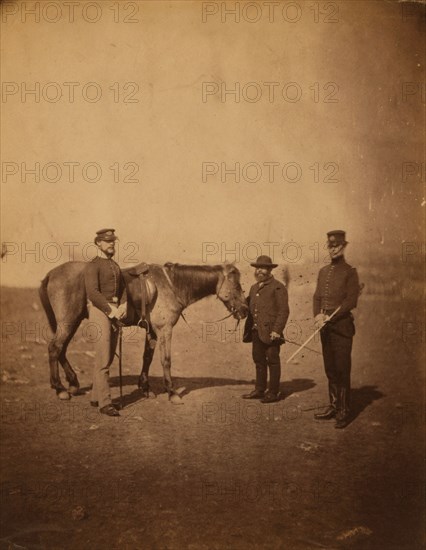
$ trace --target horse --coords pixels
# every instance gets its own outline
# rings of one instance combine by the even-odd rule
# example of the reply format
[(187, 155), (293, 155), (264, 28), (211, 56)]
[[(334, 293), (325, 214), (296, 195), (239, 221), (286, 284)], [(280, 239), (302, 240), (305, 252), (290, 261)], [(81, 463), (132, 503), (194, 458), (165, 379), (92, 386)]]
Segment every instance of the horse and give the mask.
[[(188, 306), (210, 295), (216, 295), (223, 303), (233, 317), (239, 321), (247, 316), (248, 310), (245, 296), (240, 283), (240, 272), (233, 264), (211, 265), (187, 265), (168, 263), (164, 265), (142, 263), (122, 270), (127, 296), (127, 315), (123, 322), (124, 326), (141, 325), (146, 313), (149, 320), (146, 332), (145, 345), (141, 372), (138, 379), (138, 387), (144, 397), (149, 397), (149, 368), (153, 359), (156, 344), (158, 340), (163, 371), (164, 386), (171, 402), (178, 403), (182, 400), (174, 388), (171, 376), (171, 345), (173, 328)], [(55, 390), (59, 399), (66, 400), (79, 393), (79, 383), (78, 378), (66, 356), (67, 348), (83, 319), (88, 317), (87, 300), (84, 279), (85, 262), (71, 261), (50, 270), (40, 284), (39, 296), (53, 334), (48, 346), (51, 388)], [(150, 304), (146, 306), (141, 298), (144, 291), (145, 280), (148, 287), (156, 289)], [(62, 384), (59, 373), (58, 361), (63, 368), (69, 386), (67, 390)]]

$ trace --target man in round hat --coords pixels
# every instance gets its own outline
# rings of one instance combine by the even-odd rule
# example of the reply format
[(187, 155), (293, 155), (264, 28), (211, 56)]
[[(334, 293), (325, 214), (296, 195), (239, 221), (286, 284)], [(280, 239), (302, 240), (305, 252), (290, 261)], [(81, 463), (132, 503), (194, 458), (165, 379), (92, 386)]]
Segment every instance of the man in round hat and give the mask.
[(118, 329), (114, 323), (126, 316), (126, 303), (119, 304), (126, 286), (119, 266), (113, 259), (117, 237), (114, 229), (100, 229), (96, 234), (94, 241), (98, 248), (98, 255), (87, 264), (85, 271), (85, 283), (89, 314), (89, 321), (97, 327), (97, 337), (95, 343), (95, 363), (93, 373), (93, 383), (91, 401), (91, 406), (98, 406), (101, 413), (110, 416), (119, 416), (119, 412), (112, 404), (109, 382), (109, 368), (113, 360), (117, 343)]
[[(251, 393), (243, 395), (243, 399), (260, 399), (262, 403), (271, 403), (280, 400), (279, 386), (281, 374), (280, 347), (284, 342), (283, 331), (289, 315), (288, 296), (286, 287), (272, 276), (272, 271), (278, 264), (273, 264), (270, 257), (262, 255), (258, 257), (257, 261), (249, 265), (255, 267), (254, 275), (257, 282), (251, 287), (249, 295), (249, 314), (245, 326), (243, 342), (252, 342), (252, 355), (256, 368), (256, 383), (255, 388)], [(269, 367), (269, 388), (266, 393), (268, 369)]]
[[(321, 329), (320, 333), (323, 353), (325, 372), (328, 379), (329, 397), (330, 404), (325, 411), (316, 413), (314, 417), (318, 420), (328, 420), (336, 418), (336, 428), (344, 428), (349, 422), (351, 358), (352, 342), (355, 331), (353, 317), (351, 311), (356, 307), (360, 288), (356, 269), (345, 262), (344, 253), (347, 244), (345, 232), (341, 230), (335, 230), (327, 233), (327, 242), (331, 263), (320, 270), (313, 299), (313, 310), (316, 327)], [(338, 312), (330, 319), (330, 316), (339, 308)]]

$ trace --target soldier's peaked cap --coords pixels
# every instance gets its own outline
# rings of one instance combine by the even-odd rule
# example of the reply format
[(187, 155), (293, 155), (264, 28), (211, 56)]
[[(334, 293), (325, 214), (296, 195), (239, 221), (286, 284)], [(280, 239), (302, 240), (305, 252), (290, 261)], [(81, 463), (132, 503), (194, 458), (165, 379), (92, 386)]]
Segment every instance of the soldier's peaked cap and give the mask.
[(105, 228), (107, 229), (102, 229), (96, 232), (96, 239), (97, 241), (101, 240), (105, 241), (110, 242), (117, 240), (118, 238), (115, 234), (115, 229)]
[(328, 232), (327, 233), (327, 237), (329, 242), (333, 242), (339, 244), (347, 244), (345, 231), (341, 230), (333, 230)]

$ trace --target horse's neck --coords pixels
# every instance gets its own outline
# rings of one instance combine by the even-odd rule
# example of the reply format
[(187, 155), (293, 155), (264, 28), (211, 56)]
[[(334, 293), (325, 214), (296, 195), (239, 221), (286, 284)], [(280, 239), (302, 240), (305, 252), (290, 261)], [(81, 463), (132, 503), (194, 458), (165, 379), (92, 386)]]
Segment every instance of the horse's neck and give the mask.
[(186, 307), (210, 295), (216, 294), (217, 286), (219, 279), (220, 269), (216, 267), (212, 267), (208, 269), (201, 266), (174, 266), (172, 269), (172, 278), (173, 284), (176, 294), (184, 307)]

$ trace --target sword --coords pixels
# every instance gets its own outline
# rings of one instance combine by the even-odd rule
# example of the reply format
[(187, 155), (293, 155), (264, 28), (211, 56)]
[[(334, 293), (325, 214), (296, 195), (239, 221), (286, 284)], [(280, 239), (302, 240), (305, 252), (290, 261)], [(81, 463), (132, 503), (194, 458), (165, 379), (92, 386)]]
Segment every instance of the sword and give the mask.
[[(323, 327), (324, 325), (323, 326), (315, 330), (313, 333), (292, 355), (287, 359), (286, 364), (290, 362), (300, 351), (306, 347), (306, 346), (315, 336)], [(326, 322), (326, 323), (330, 321), (333, 317), (335, 315), (336, 315), (341, 308), (341, 306), (339, 306), (329, 317), (329, 318)]]

